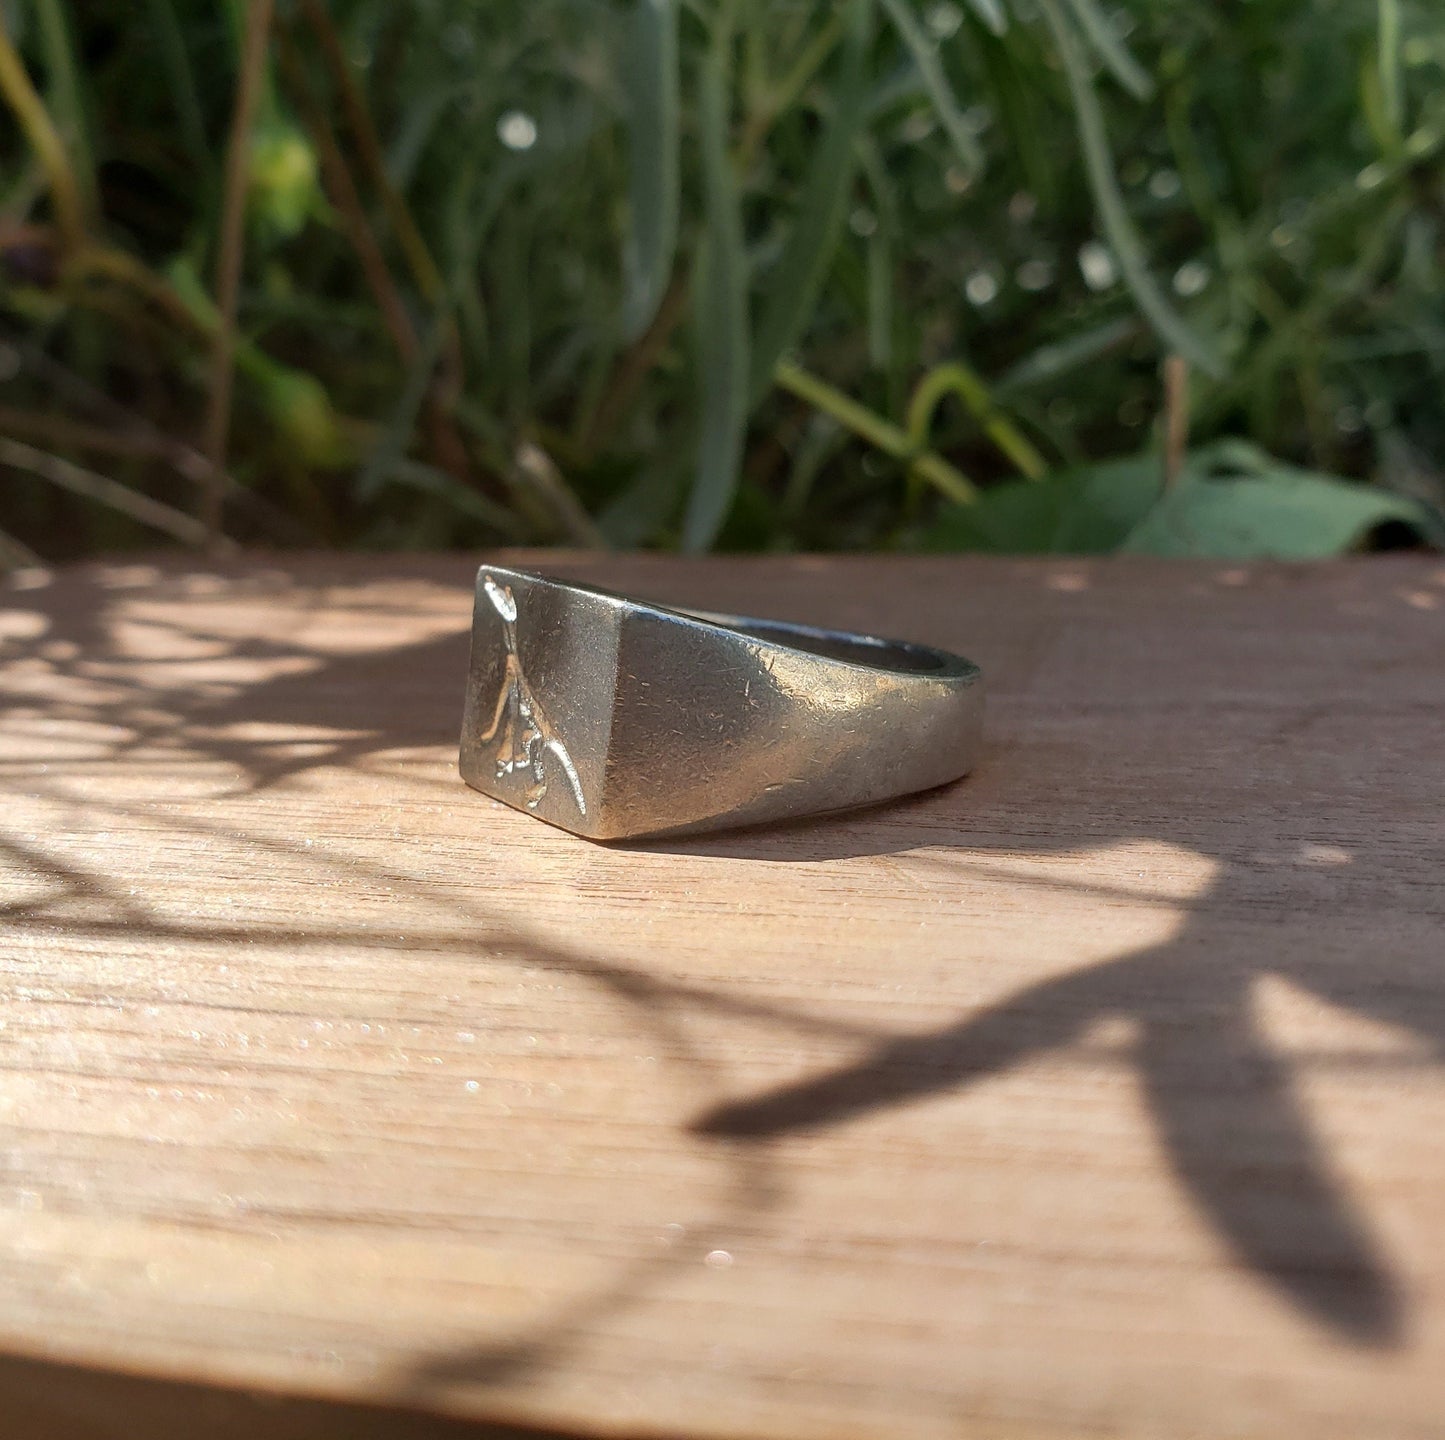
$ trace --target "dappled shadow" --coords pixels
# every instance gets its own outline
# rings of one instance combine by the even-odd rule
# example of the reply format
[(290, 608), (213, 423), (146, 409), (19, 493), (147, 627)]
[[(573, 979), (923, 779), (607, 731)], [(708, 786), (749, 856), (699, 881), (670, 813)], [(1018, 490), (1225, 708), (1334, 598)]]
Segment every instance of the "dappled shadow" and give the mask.
[[(393, 606), (377, 601), (376, 636), (367, 636), (365, 606), (343, 634), (323, 630), (328, 607), (347, 602), (337, 589), (355, 584), (355, 571), (319, 560), (304, 577), (290, 570), (169, 571), (157, 589), (160, 572), (151, 566), (81, 567), (65, 573), (63, 586), (40, 582), (9, 589), (0, 600), (9, 628), (0, 632), (0, 664), (23, 662), (45, 694), (40, 717), (111, 726), (108, 753), (115, 757), (170, 747), (191, 758), (200, 753), (233, 770), (238, 792), (261, 790), (320, 766), (357, 766), (378, 753), (453, 742), (461, 726), (461, 686), (469, 648), (465, 595), (449, 608), (415, 587), (436, 582), (436, 568), (388, 558), (375, 563), (376, 582), (396, 595)], [(169, 621), (154, 613), (130, 614), (139, 598), (190, 605), (196, 612), (181, 634), (167, 635)], [(31, 711), (29, 684), (0, 691), (0, 714)], [(277, 613), (270, 634), (247, 625), (244, 606), (263, 617), (268, 607)], [(458, 561), (455, 573), (465, 586), (466, 563)], [(417, 629), (438, 632), (418, 641)], [(229, 579), (239, 594), (221, 590)], [(322, 626), (313, 634), (308, 615)]]
[(187, 1382), (136, 1375), (105, 1368), (0, 1354), (0, 1414), (4, 1414), (7, 1440), (240, 1440), (427, 1440), (562, 1440), (564, 1432), (512, 1425), (486, 1424), (395, 1406), (249, 1390), (216, 1383)]
[[(380, 869), (376, 881), (413, 889), (435, 909), (436, 924), (415, 946), (554, 970), (603, 988), (695, 1076), (710, 1076), (712, 1063), (685, 1023), (689, 1016), (733, 1016), (799, 1033), (824, 1034), (863, 1052), (858, 1060), (777, 1090), (738, 1095), (718, 1072), (691, 1128), (692, 1143), (720, 1156), (732, 1175), (719, 1225), (767, 1212), (790, 1183), (778, 1141), (969, 1085), (1074, 1043), (1102, 1018), (1123, 1017), (1134, 1027), (1127, 1051), (1177, 1183), (1249, 1273), (1326, 1331), (1361, 1346), (1394, 1346), (1409, 1329), (1408, 1301), (1360, 1202), (1342, 1183), (1299, 1097), (1298, 1080), (1257, 1021), (1256, 984), (1271, 975), (1410, 1036), (1430, 1063), (1445, 1062), (1445, 968), (1439, 956), (1444, 845), (1427, 818), (1443, 812), (1445, 773), (1428, 729), (1445, 695), (1445, 674), (1423, 671), (1382, 734), (1372, 691), (1320, 681), (1320, 694), (1290, 696), (1219, 738), (1218, 762), (1240, 772), (1221, 792), (1198, 766), (1180, 772), (1176, 786), (1138, 783), (1159, 737), (1132, 731), (1126, 696), (1119, 699), (1115, 750), (1061, 756), (1056, 723), (1036, 723), (1004, 694), (990, 752), (974, 781), (867, 811), (752, 831), (633, 846), (640, 853), (729, 861), (809, 862), (911, 853), (915, 879), (938, 865), (941, 883), (1008, 858), (1013, 883), (1028, 884), (1027, 857), (1088, 853), (1131, 840), (1160, 841), (1210, 861), (1213, 878), (1170, 939), (1019, 990), (917, 1034), (841, 1022), (729, 988), (660, 975), (644, 963), (611, 963), (531, 936), (504, 895), (465, 897)], [(233, 776), (227, 794), (244, 797), (334, 766), (356, 773), (398, 753), (454, 744), (465, 664), (469, 566), (455, 564), (456, 595), (411, 595), (420, 640), (326, 631), (327, 582), (279, 573), (284, 629), (258, 639), (242, 618), (198, 615), (178, 637), (125, 638), (137, 595), (185, 598), (185, 575), (118, 588), (87, 571), (0, 598), (11, 636), (0, 656), (24, 682), (0, 696), (0, 724), (83, 727), (75, 766), (151, 751), (213, 762)], [(699, 1262), (690, 1242), (622, 1264), (611, 1282), (534, 1328), (423, 1361), (397, 1384), (421, 1393), (429, 1383), (495, 1385), (557, 1366), (602, 1318), (637, 1304), (669, 1269)], [(27, 837), (7, 833), (2, 845), (35, 883), (23, 896), (0, 899), (0, 922), (169, 943), (226, 939), (214, 923), (187, 926)], [(386, 936), (341, 930), (322, 919), (286, 930), (241, 921), (235, 938), (286, 946), (389, 946)], [(0, 771), (65, 796), (70, 761), (51, 757), (42, 782), (27, 759), (0, 755)], [(1413, 766), (1411, 813), (1381, 813), (1377, 798), (1388, 770)], [(1255, 796), (1267, 796), (1269, 844), (1242, 849), (1239, 820)], [(198, 591), (195, 608), (268, 605), (265, 587), (245, 595)], [(448, 799), (489, 811), (447, 773)], [(370, 572), (403, 587), (433, 569)], [(170, 645), (195, 650), (188, 665), (165, 659)], [(332, 862), (320, 846), (304, 860), (320, 873)], [(1422, 628), (1395, 648), (1434, 643)], [(1400, 624), (1434, 622), (1420, 606)], [(1054, 586), (1057, 605), (1078, 591)]]
[[(1212, 861), (1214, 879), (1187, 905), (1185, 922), (1169, 941), (1038, 984), (925, 1033), (885, 1037), (850, 1065), (768, 1092), (726, 1102), (696, 1119), (695, 1134), (758, 1145), (973, 1084), (1075, 1043), (1101, 1021), (1128, 1020), (1134, 1037), (1127, 1048), (1175, 1178), (1242, 1264), (1316, 1322), (1360, 1344), (1389, 1347), (1401, 1339), (1408, 1319), (1405, 1294), (1357, 1202), (1333, 1172), (1328, 1153), (1301, 1103), (1297, 1078), (1263, 1032), (1256, 1011), (1258, 982), (1276, 976), (1334, 1005), (1412, 1036), (1424, 1060), (1445, 1064), (1445, 836), (1431, 818), (1445, 812), (1445, 760), (1428, 738), (1428, 717), (1445, 699), (1442, 636), (1433, 615), (1441, 603), (1441, 573), (1435, 566), (1431, 585), (1400, 587), (1389, 622), (1399, 648), (1420, 666), (1408, 745), (1378, 729), (1379, 678), (1401, 663), (1379, 654), (1365, 671), (1324, 649), (1307, 668), (1323, 673), (1344, 665), (1347, 681), (1328, 697), (1280, 695), (1281, 713), (1254, 727), (1254, 753), (1221, 755), (1221, 762), (1255, 774), (1236, 787), (1246, 808), (1255, 789), (1269, 796), (1268, 845), (1241, 854), (1241, 831), (1190, 771), (1181, 771), (1166, 807), (1134, 777), (1143, 757), (1130, 745), (1097, 757), (1057, 788), (1057, 759), (1015, 734), (981, 761), (979, 779), (863, 812), (748, 831), (643, 843), (641, 851), (796, 864), (927, 847), (950, 851), (955, 873), (966, 874), (999, 852), (1049, 854), (1140, 840), (1165, 842)], [(1381, 814), (1380, 799), (1404, 765), (1409, 767), (1408, 814)], [(1345, 751), (1318, 744), (1320, 734), (1344, 726), (1357, 738)], [(1088, 583), (1065, 574), (1053, 588), (1078, 594)], [(1248, 573), (1232, 568), (1218, 583), (1238, 587)], [(1381, 843), (1394, 824), (1404, 832), (1399, 844)], [(1008, 811), (1028, 818), (1022, 834)]]
[[(453, 956), (577, 979), (602, 991), (633, 1018), (635, 1032), (695, 1089), (719, 1088), (714, 1059), (693, 1040), (685, 1023), (691, 1015), (723, 1016), (864, 1040), (873, 1032), (807, 1016), (649, 970), (599, 960), (583, 950), (538, 940), (509, 909), (444, 888), (434, 897), (412, 886), (433, 913), (433, 924), (413, 934), (406, 949), (430, 957)], [(715, 1209), (694, 1230), (621, 1264), (610, 1282), (569, 1302), (546, 1321), (458, 1355), (440, 1355), (393, 1379), (391, 1394), (421, 1406), (438, 1384), (498, 1385), (564, 1364), (569, 1353), (587, 1338), (588, 1325), (639, 1303), (667, 1273), (696, 1266), (712, 1244), (704, 1238), (756, 1220), (777, 1205), (784, 1188), (772, 1156), (751, 1146), (711, 1146), (720, 1157), (725, 1177)], [(347, 926), (328, 916), (299, 916), (288, 926), (177, 920), (102, 875), (0, 831), (0, 852), (23, 867), (33, 886), (29, 895), (0, 914), (0, 922), (161, 955), (177, 946), (239, 943), (291, 950), (299, 965), (318, 952), (396, 952), (395, 936), (363, 926)], [(248, 1398), (219, 1386), (122, 1384), (104, 1369), (73, 1367), (83, 1393), (122, 1394), (169, 1421), (176, 1397), (204, 1396), (223, 1434), (255, 1411)], [(349, 883), (404, 888), (410, 882), (396, 871), (314, 846), (304, 856), (319, 885), (339, 870)], [(0, 1403), (7, 1383), (69, 1378), (67, 1370), (0, 1353)], [(319, 1402), (268, 1399), (303, 1434), (332, 1435), (326, 1412)], [(339, 1414), (356, 1421), (358, 1435), (393, 1422), (404, 1435), (417, 1420), (409, 1413), (343, 1405)], [(235, 836), (233, 827), (193, 818), (187, 824), (198, 840)], [(245, 843), (294, 863), (295, 850), (253, 833)], [(133, 813), (121, 802), (108, 807), (111, 818), (123, 821)], [(502, 1438), (533, 1433), (503, 1426), (494, 1432)], [(398, 1027), (420, 1018), (401, 1013), (388, 1017)], [(268, 1217), (278, 1223), (293, 1217), (278, 1210)], [(338, 1216), (345, 1216), (346, 1198), (338, 1196)]]
[[(1327, 1153), (1304, 1112), (1285, 1060), (1274, 1053), (1251, 1013), (1250, 969), (1218, 963), (1207, 919), (1179, 941), (1026, 989), (1002, 1003), (931, 1032), (884, 1040), (854, 1065), (770, 1093), (724, 1103), (698, 1119), (696, 1134), (756, 1142), (845, 1122), (856, 1116), (968, 1085), (1081, 1039), (1101, 1019), (1118, 1016), (1137, 1021), (1140, 1036), (1131, 1049), (1165, 1152), (1180, 1183), (1244, 1264), (1318, 1321), (1365, 1344), (1391, 1344), (1402, 1335), (1405, 1299), (1364, 1217), (1331, 1172)], [(1421, 1037), (1445, 1060), (1445, 996), (1440, 985), (1403, 991), (1393, 967), (1360, 983), (1320, 986), (1341, 1004), (1378, 985), (1394, 991), (1387, 1018)]]

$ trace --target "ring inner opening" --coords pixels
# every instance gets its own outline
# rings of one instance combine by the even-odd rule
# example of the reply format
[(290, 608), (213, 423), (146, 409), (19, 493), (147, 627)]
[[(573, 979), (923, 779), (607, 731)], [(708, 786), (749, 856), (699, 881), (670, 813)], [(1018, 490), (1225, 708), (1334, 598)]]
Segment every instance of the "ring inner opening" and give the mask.
[(945, 668), (946, 658), (930, 647), (860, 635), (854, 635), (774, 622), (730, 618), (725, 621), (730, 627), (760, 640), (776, 643), (823, 657), (885, 670), (915, 673), (935, 673)]

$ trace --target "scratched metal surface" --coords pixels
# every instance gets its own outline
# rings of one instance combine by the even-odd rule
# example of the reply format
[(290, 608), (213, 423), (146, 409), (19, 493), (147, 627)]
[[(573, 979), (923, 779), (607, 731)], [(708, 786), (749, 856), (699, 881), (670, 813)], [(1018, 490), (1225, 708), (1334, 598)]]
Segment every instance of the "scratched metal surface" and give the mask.
[(725, 623), (485, 564), (479, 571), (460, 749), (461, 774), (468, 784), (523, 811), (592, 839), (615, 839), (701, 832), (826, 813), (904, 795), (958, 779), (976, 763), (984, 690), (976, 665), (938, 649), (747, 617)]

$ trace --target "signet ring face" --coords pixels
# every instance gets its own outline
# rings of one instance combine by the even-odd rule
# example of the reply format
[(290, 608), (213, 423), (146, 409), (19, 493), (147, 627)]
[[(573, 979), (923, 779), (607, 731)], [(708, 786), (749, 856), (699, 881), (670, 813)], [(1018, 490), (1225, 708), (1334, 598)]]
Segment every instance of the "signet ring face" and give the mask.
[(623, 598), (599, 589), (495, 565), (479, 570), (460, 752), (461, 777), (474, 789), (571, 832), (597, 841), (688, 833), (782, 820), (869, 804), (952, 781), (972, 768), (979, 745), (983, 700), (980, 670), (964, 658), (930, 647), (771, 621), (686, 612)]

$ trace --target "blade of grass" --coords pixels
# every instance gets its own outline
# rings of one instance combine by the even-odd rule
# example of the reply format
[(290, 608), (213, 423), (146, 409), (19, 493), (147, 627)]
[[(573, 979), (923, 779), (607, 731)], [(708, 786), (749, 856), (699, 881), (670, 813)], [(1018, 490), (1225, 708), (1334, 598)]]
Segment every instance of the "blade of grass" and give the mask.
[(207, 525), (177, 509), (133, 490), (108, 477), (86, 469), (62, 458), (7, 437), (0, 436), (0, 464), (27, 472), (91, 501), (101, 504), (191, 546), (204, 546), (212, 541), (211, 531)]
[(567, 483), (556, 463), (542, 446), (533, 441), (523, 441), (515, 449), (511, 474), (513, 484), (524, 487), (541, 499), (556, 525), (570, 543), (588, 549), (610, 549), (608, 541)]
[(329, 72), (339, 94), (352, 140), (376, 189), (419, 291), (428, 302), (438, 303), (443, 288), (439, 270), (402, 193), (391, 178), (370, 111), (356, 79), (352, 65), (333, 20), (322, 0), (302, 0), (302, 8), (319, 44)]
[[(691, 293), (690, 278), (681, 269), (673, 274), (650, 323), (618, 361), (604, 384), (596, 406), (583, 406), (576, 426), (583, 450), (596, 451), (604, 448), (613, 430), (628, 410), (648, 372), (666, 352), (672, 333), (687, 311)], [(746, 172), (778, 114), (791, 107), (836, 46), (842, 30), (837, 14), (830, 15), (779, 81), (768, 90), (765, 98), (742, 123), (742, 135), (734, 149), (735, 170)]]
[[(210, 390), (202, 450), (211, 466), (213, 477), (219, 477), (226, 469), (235, 364), (235, 337), (244, 246), (245, 207), (248, 184), (248, 162), (253, 122), (261, 90), (274, 0), (253, 0), (246, 10), (246, 25), (227, 152), (216, 273), (216, 306), (219, 317), (212, 348)], [(221, 537), (223, 489), (217, 478), (207, 486), (203, 499), (204, 530), (209, 544), (216, 545)]]
[(891, 368), (893, 359), (893, 250), (891, 233), (881, 226), (867, 241), (867, 348), (870, 367), (884, 374)]
[(396, 457), (377, 485), (378, 490), (389, 484), (400, 485), (440, 500), (459, 513), (476, 520), (494, 530), (508, 540), (517, 541), (522, 538), (516, 519), (508, 510), (446, 472), (420, 461), (402, 456)]
[(1062, 178), (1053, 126), (1054, 118), (1048, 106), (1047, 97), (1032, 64), (1034, 57), (1012, 38), (1000, 39), (985, 34), (975, 43), (981, 70), (981, 82), (988, 91), (998, 119), (1000, 139), (1018, 165), (1027, 191), (1034, 195), (1044, 213), (1057, 211)]
[(680, 106), (676, 0), (633, 0), (624, 29), (624, 81), (629, 148), (628, 171), (630, 222), (624, 249), (625, 288), (623, 330), (628, 341), (637, 340), (656, 317), (673, 269), (678, 235)]
[[(435, 376), (450, 383), (450, 390), (457, 391), (462, 362), (460, 344), (455, 337), (449, 305), (443, 306), (448, 328), (436, 338), (437, 354), (423, 357), (415, 325), (367, 215), (354, 176), (327, 113), (313, 91), (290, 30), (282, 28), (278, 55), (305, 125), (317, 149), (326, 183), (364, 276), (388, 328), (400, 359), (408, 368), (407, 388), (420, 372), (430, 386)], [(453, 411), (455, 396), (443, 393), (448, 386), (439, 384), (426, 400), (433, 457), (443, 469), (462, 479), (470, 472), (469, 454), (457, 431)], [(423, 287), (441, 283), (428, 251), (420, 264), (419, 285)], [(438, 367), (442, 346), (448, 350), (449, 365)], [(416, 417), (414, 411), (405, 436), (409, 437)], [(376, 163), (380, 163), (379, 146), (374, 146)], [(354, 107), (365, 112), (358, 97)], [(358, 121), (364, 131), (370, 121)]]
[(1377, 19), (1377, 61), (1381, 102), (1385, 119), (1397, 145), (1405, 127), (1400, 45), (1400, 17), (1399, 0), (1378, 0)]
[(455, 106), (472, 91), (467, 83), (427, 90), (415, 97), (405, 113), (399, 120), (395, 134), (385, 149), (383, 157), (386, 170), (397, 186), (406, 189), (414, 183), (419, 164), (448, 110)]
[(468, 360), (484, 372), (491, 364), (495, 331), (478, 258), (492, 248), (495, 228), (520, 179), (518, 166), (509, 160), (482, 165), (475, 155), (467, 155), (446, 206), (439, 248), (445, 257), (445, 284), (458, 324), (458, 342)]
[(735, 149), (739, 172), (745, 172), (753, 162), (770, 129), (779, 117), (791, 111), (820, 68), (825, 64), (843, 33), (839, 16), (834, 13), (828, 15), (807, 45), (803, 47), (791, 65), (777, 80), (750, 99), (751, 111), (743, 118), (741, 139)]
[(1217, 233), (1228, 224), (1228, 218), (1215, 191), (1208, 167), (1201, 152), (1190, 110), (1195, 100), (1193, 78), (1185, 77), (1170, 86), (1164, 97), (1164, 113), (1165, 131), (1184, 192), (1197, 214)]
[(89, 139), (89, 129), (68, 18), (58, 0), (34, 0), (47, 68), (50, 109), (67, 149), (86, 210), (94, 214), (97, 192), (94, 159)]
[(211, 158), (194, 74), (187, 51), (185, 37), (176, 13), (173, 0), (147, 0), (162, 65), (168, 73), (170, 97), (174, 105), (181, 135), (191, 159), (205, 172), (210, 170)]
[(17, 539), (4, 531), (0, 531), (0, 572), (30, 569), (45, 569), (44, 560)]
[(967, 0), (969, 7), (987, 30), (996, 37), (1004, 37), (1008, 28), (1008, 18), (1000, 0)]
[(848, 0), (842, 74), (832, 101), (833, 114), (799, 199), (794, 224), (764, 293), (760, 309), (761, 318), (753, 348), (750, 394), (754, 402), (769, 390), (774, 363), (797, 340), (810, 318), (842, 231), (845, 207), (857, 163), (856, 143), (863, 121), (868, 55), (872, 29), (872, 0)]
[(781, 503), (782, 514), (795, 521), (802, 515), (817, 476), (823, 467), (842, 446), (848, 433), (833, 417), (817, 410), (811, 416), (796, 449)]
[(1040, 480), (1048, 468), (1041, 455), (1008, 418), (998, 408), (987, 386), (970, 368), (956, 360), (937, 366), (926, 374), (916, 387), (907, 411), (907, 430), (912, 448), (920, 454), (929, 448), (932, 417), (939, 403), (948, 395), (957, 396), (990, 438), (1025, 477)]
[(995, 394), (1007, 396), (1047, 383), (1052, 383), (1065, 374), (1120, 348), (1140, 334), (1140, 321), (1132, 315), (1126, 315), (1039, 348), (1008, 369), (994, 384)]
[(1070, 9), (1084, 34), (1104, 64), (1123, 88), (1140, 102), (1149, 99), (1154, 93), (1154, 80), (1133, 55), (1117, 34), (1110, 19), (1099, 7), (1095, 0), (1067, 0)]
[(409, 359), (405, 377), (392, 412), (379, 441), (373, 447), (355, 482), (354, 492), (359, 500), (372, 499), (392, 475), (410, 443), (451, 323), (450, 313), (444, 310), (437, 313), (413, 356)]
[[(204, 456), (181, 440), (166, 435), (138, 417), (124, 419), (119, 429), (79, 422), (64, 415), (0, 405), (0, 431), (24, 440), (102, 455), (160, 460), (191, 484), (203, 488), (211, 481), (211, 469)], [(276, 539), (291, 543), (305, 543), (309, 533), (285, 511), (250, 490), (229, 474), (220, 477), (227, 498), (239, 509), (248, 510)]]
[(673, 277), (649, 326), (622, 357), (607, 382), (593, 412), (583, 425), (579, 442), (584, 452), (591, 453), (602, 448), (633, 402), (646, 376), (666, 349), (674, 330), (686, 312), (691, 297), (685, 273), (679, 270)]
[(514, 431), (522, 429), (532, 411), (532, 375), (535, 356), (536, 279), (532, 244), (534, 207), (539, 203), (534, 195), (524, 191), (514, 195), (513, 202), (499, 213), (487, 259), (495, 316), (494, 335), (503, 394), (499, 404), (503, 415)]
[(897, 189), (874, 138), (867, 133), (859, 135), (856, 146), (860, 169), (867, 182), (877, 217), (877, 228), (868, 240), (866, 273), (867, 289), (867, 341), (870, 366), (886, 377), (888, 393), (901, 395), (904, 378), (895, 345), (895, 257), (902, 240)]
[(1114, 169), (1102, 113), (1082, 54), (1070, 24), (1059, 8), (1059, 0), (1038, 0), (1054, 38), (1067, 77), (1088, 177), (1102, 228), (1115, 253), (1122, 276), (1140, 310), (1162, 341), (1208, 375), (1219, 379), (1223, 373), (1223, 365), (1211, 346), (1205, 343), (1172, 307), (1149, 271), (1143, 245), (1128, 214)]
[(329, 195), (340, 216), (359, 265), (401, 359), (409, 364), (417, 354), (418, 342), (414, 326), (368, 218), (350, 168), (336, 138), (327, 113), (315, 95), (290, 35), (283, 32), (277, 54), (293, 100), (316, 150)]
[(13, 111), (28, 141), (45, 171), (62, 246), (68, 255), (74, 255), (83, 247), (86, 236), (86, 210), (81, 186), (66, 146), (44, 102), (35, 88), (9, 33), (7, 20), (0, 8), (0, 92)]
[(703, 240), (697, 264), (695, 312), (700, 425), (697, 470), (684, 523), (683, 544), (692, 552), (711, 547), (732, 503), (738, 481), (747, 421), (749, 376), (749, 331), (747, 307), (747, 270), (736, 181), (729, 154), (729, 83), (732, 34), (728, 16), (718, 26), (702, 66), (699, 117), (705, 215)]
[(962, 472), (932, 452), (918, 453), (908, 432), (879, 416), (844, 393), (785, 359), (775, 368), (775, 380), (780, 387), (823, 412), (873, 446), (906, 466), (912, 475), (931, 484), (949, 499), (960, 504), (972, 504), (978, 499), (978, 490)]
[(981, 172), (984, 166), (982, 151), (945, 74), (936, 43), (924, 30), (908, 0), (879, 0), (911, 56), (935, 111), (961, 162), (972, 175)]

